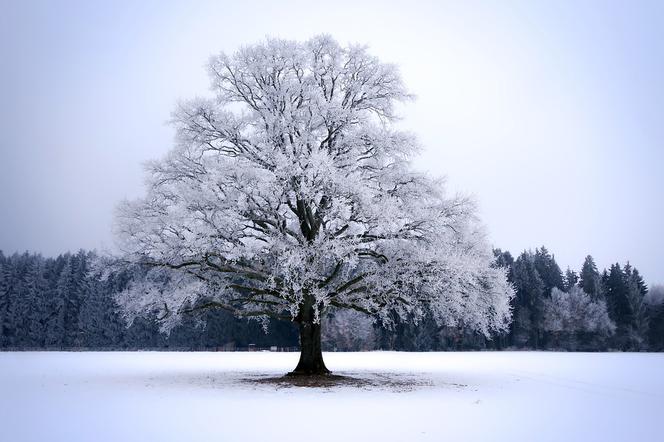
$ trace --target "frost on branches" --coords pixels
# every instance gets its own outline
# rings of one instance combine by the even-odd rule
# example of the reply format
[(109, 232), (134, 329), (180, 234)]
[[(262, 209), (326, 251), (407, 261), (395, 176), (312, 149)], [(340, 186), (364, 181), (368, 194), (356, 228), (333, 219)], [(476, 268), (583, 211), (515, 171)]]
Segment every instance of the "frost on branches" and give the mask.
[(118, 238), (126, 261), (151, 268), (144, 280), (118, 296), (129, 322), (138, 315), (156, 314), (167, 332), (184, 314), (207, 308), (222, 308), (244, 317), (286, 319), (300, 324), (301, 359), (294, 373), (327, 373), (320, 350), (320, 318), (327, 309), (351, 309), (377, 317), (385, 324), (394, 316), (417, 318), (428, 312), (441, 324), (470, 326), (486, 334), (507, 327), (512, 291), (502, 270), (492, 266), (492, 255), (469, 199), (445, 196), (441, 182), (411, 170), (409, 159), (419, 150), (415, 136), (394, 128), (396, 102), (410, 99), (396, 67), (379, 61), (360, 46), (343, 47), (328, 36), (320, 36), (303, 43), (276, 39), (243, 48), (231, 56), (222, 54), (211, 59), (209, 69), (214, 97), (183, 102), (172, 118), (177, 128), (177, 146), (163, 159), (149, 164), (147, 197), (121, 205), (117, 219)]
[[(552, 288), (550, 300), (545, 298), (543, 308), (543, 323), (544, 329), (552, 334), (553, 345), (576, 349), (578, 345), (593, 340), (600, 341), (615, 333), (616, 326), (608, 315), (606, 302), (602, 299), (594, 299), (577, 286), (572, 286), (568, 292), (564, 292), (556, 287)], [(595, 342), (591, 348), (598, 348), (602, 346), (602, 342)]]

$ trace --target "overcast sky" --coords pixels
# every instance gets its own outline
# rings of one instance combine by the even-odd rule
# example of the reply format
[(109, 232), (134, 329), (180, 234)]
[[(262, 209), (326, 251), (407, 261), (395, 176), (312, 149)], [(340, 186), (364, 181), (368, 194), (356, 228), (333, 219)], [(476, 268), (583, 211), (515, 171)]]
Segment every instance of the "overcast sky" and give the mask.
[(404, 108), (402, 126), (417, 133), (426, 149), (415, 165), (436, 175), (447, 175), (450, 188), (475, 195), (493, 244), (514, 253), (546, 244), (562, 267), (580, 268), (586, 254), (592, 254), (600, 267), (630, 260), (650, 283), (664, 281), (664, 2), (538, 2), (417, 2), (301, 1), (129, 2), (0, 1), (0, 249), (6, 253), (28, 250), (50, 255), (80, 248), (112, 248), (111, 228), (114, 207), (122, 199), (142, 195), (143, 161), (164, 155), (172, 145), (173, 129), (165, 123), (177, 100), (209, 93), (204, 65), (211, 54), (235, 49), (271, 36), (304, 40), (318, 33), (328, 33), (341, 42), (365, 43), (383, 60), (399, 64), (407, 85), (419, 98)]

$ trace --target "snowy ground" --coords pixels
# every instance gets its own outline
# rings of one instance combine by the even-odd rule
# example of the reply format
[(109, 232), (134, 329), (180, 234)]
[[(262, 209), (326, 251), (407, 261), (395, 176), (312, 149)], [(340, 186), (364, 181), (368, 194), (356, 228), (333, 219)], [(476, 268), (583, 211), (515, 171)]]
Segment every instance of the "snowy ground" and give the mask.
[(254, 379), (283, 374), (294, 367), (298, 356), (294, 353), (0, 353), (0, 441), (287, 441), (301, 440), (324, 441), (444, 441), (480, 440), (531, 441), (662, 441), (661, 419), (664, 408), (664, 354), (587, 354), (530, 352), (476, 353), (326, 353), (327, 366), (336, 373), (369, 379), (370, 385), (323, 388), (286, 387), (250, 382)]

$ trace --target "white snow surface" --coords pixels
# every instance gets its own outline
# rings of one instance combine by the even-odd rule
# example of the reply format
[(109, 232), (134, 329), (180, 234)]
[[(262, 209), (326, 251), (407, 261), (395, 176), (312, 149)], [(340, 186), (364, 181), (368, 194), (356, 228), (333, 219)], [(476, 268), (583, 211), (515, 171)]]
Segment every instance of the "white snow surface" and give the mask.
[(662, 440), (661, 420), (664, 403), (664, 354), (511, 352), (423, 353), (380, 352), (325, 354), (326, 364), (336, 373), (373, 380), (371, 385), (322, 388), (279, 386), (246, 382), (250, 379), (283, 375), (297, 364), (298, 353), (62, 352), (0, 353), (0, 440), (5, 441), (338, 441), (370, 440), (391, 441), (647, 441)]

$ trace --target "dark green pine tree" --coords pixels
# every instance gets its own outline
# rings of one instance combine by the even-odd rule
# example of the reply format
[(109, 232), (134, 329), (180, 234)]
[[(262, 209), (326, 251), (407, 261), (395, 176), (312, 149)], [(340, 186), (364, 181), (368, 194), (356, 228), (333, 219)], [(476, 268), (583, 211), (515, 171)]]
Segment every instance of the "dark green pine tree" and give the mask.
[(513, 276), (516, 293), (513, 314), (513, 320), (511, 328), (512, 344), (521, 347), (525, 346), (533, 348), (539, 348), (543, 332), (542, 324), (543, 318), (543, 302), (545, 298), (546, 287), (537, 269), (535, 261), (535, 255), (530, 251), (524, 251), (515, 261), (513, 267)]
[(231, 313), (221, 310), (208, 310), (204, 312), (205, 318), (205, 327), (203, 341), (206, 348), (213, 348), (226, 346), (230, 349), (240, 345), (237, 338), (233, 335), (235, 317)]
[(503, 251), (499, 248), (493, 249), (493, 253), (495, 258), (495, 266), (507, 269), (507, 278), (510, 283), (513, 283), (513, 274), (512, 276), (514, 262), (514, 258), (509, 251)]
[(664, 351), (664, 285), (655, 285), (650, 288), (648, 296), (648, 301), (647, 305), (649, 322), (648, 327), (648, 342), (650, 351)]
[(4, 325), (8, 318), (9, 295), (10, 285), (10, 266), (11, 262), (9, 258), (7, 257), (0, 250), (0, 349), (4, 344)]
[(56, 332), (60, 334), (60, 345), (66, 348), (73, 348), (82, 345), (82, 338), (79, 323), (79, 318), (82, 301), (89, 292), (88, 282), (86, 277), (87, 267), (87, 257), (84, 251), (80, 251), (75, 255), (66, 255), (66, 262), (61, 272), (57, 285), (57, 304), (55, 307), (58, 312), (58, 323), (55, 328)]
[(602, 296), (601, 279), (599, 272), (592, 256), (588, 255), (585, 259), (579, 276), (579, 287), (581, 287), (584, 292), (588, 294), (595, 300)]
[(578, 282), (579, 278), (577, 274), (572, 270), (568, 267), (565, 273), (564, 282), (564, 291), (569, 292)]
[(629, 281), (633, 282), (635, 284), (636, 288), (643, 298), (648, 294), (648, 288), (644, 280), (640, 274), (637, 268), (631, 266), (628, 261), (623, 270)]
[(632, 328), (634, 321), (633, 311), (629, 299), (628, 277), (618, 263), (611, 266), (608, 272), (605, 270), (602, 276), (602, 284), (604, 296), (606, 300), (609, 316), (613, 320), (617, 327), (614, 337), (614, 342), (615, 346), (623, 350), (628, 350), (633, 349), (634, 343)]
[(57, 283), (59, 279), (61, 271), (64, 265), (60, 256), (54, 259), (50, 258), (46, 259), (44, 263), (44, 279), (46, 286), (44, 287), (42, 296), (44, 309), (46, 313), (42, 320), (44, 332), (44, 348), (60, 347), (60, 337), (62, 335), (55, 332), (59, 329), (59, 317), (60, 311), (56, 308), (59, 304), (57, 289)]
[(124, 332), (124, 347), (131, 349), (145, 349), (149, 350), (162, 348), (166, 347), (166, 341), (167, 337), (162, 333), (160, 333), (159, 325), (155, 319), (151, 318), (137, 317), (132, 323), (130, 327)]
[(64, 306), (63, 287), (61, 279), (65, 268), (69, 269), (68, 265), (71, 255), (69, 253), (59, 256), (48, 265), (48, 275), (49, 287), (46, 299), (46, 307), (49, 313), (45, 323), (45, 347), (55, 349), (62, 348), (64, 339), (65, 329), (64, 316)]
[(15, 264), (14, 259), (16, 255), (6, 258), (3, 266), (2, 289), (4, 295), (0, 302), (0, 347), (6, 348), (12, 346), (15, 320), (13, 309), (15, 304), (14, 299), (15, 298), (14, 289), (16, 278)]
[[(81, 300), (81, 305), (79, 315), (79, 324), (82, 345), (91, 348), (119, 348), (124, 325), (116, 311), (117, 306), (113, 298), (113, 292), (108, 289), (113, 285), (112, 276), (105, 281), (101, 281), (101, 274), (86, 274), (87, 281), (85, 295)], [(91, 252), (87, 257), (88, 264), (95, 256)]]
[(41, 256), (37, 255), (28, 260), (26, 272), (22, 282), (21, 301), (21, 311), (22, 323), (21, 332), (22, 338), (19, 345), (23, 348), (30, 348), (34, 349), (43, 348), (45, 344), (45, 326), (49, 313), (47, 309), (45, 296), (47, 292), (47, 281), (45, 277), (45, 265), (44, 260)]
[(629, 325), (632, 321), (630, 308), (627, 296), (627, 279), (625, 274), (619, 264), (615, 262), (610, 268), (608, 272), (605, 270), (602, 279), (602, 284), (604, 287), (604, 293), (607, 303), (608, 314), (618, 327)]
[(39, 348), (43, 345), (44, 329), (43, 325), (45, 316), (47, 312), (44, 305), (44, 295), (46, 291), (47, 283), (44, 278), (44, 260), (41, 256), (25, 253), (21, 255), (16, 254), (4, 261), (2, 273), (2, 299), (0, 299), (1, 332), (0, 337), (0, 346), (20, 348)]
[(544, 285), (545, 296), (550, 297), (551, 289), (555, 287), (561, 290), (564, 290), (564, 284), (562, 272), (555, 260), (554, 256), (550, 254), (546, 247), (542, 246), (541, 248), (535, 250), (534, 263), (540, 277)]
[[(200, 349), (202, 346), (202, 339), (204, 327), (205, 325), (201, 318), (201, 313), (197, 312), (198, 313), (187, 314), (183, 315), (181, 322), (168, 334), (168, 346), (175, 349), (183, 349), (187, 348)], [(187, 302), (183, 307), (183, 310), (190, 310), (193, 306)]]
[(628, 332), (629, 338), (629, 347), (636, 350), (644, 350), (647, 348), (649, 320), (647, 306), (645, 302), (645, 297), (648, 292), (647, 286), (636, 268), (632, 267), (629, 262), (624, 266), (623, 273), (625, 274), (627, 286), (627, 300), (630, 308), (632, 321)]
[(5, 301), (3, 319), (1, 326), (0, 341), (0, 346), (7, 348), (20, 348), (24, 342), (25, 333), (24, 324), (26, 316), (26, 312), (30, 307), (24, 302), (23, 297), (26, 290), (25, 278), (30, 266), (30, 261), (31, 257), (26, 253), (22, 254), (15, 254), (8, 258), (5, 264), (4, 278)]

